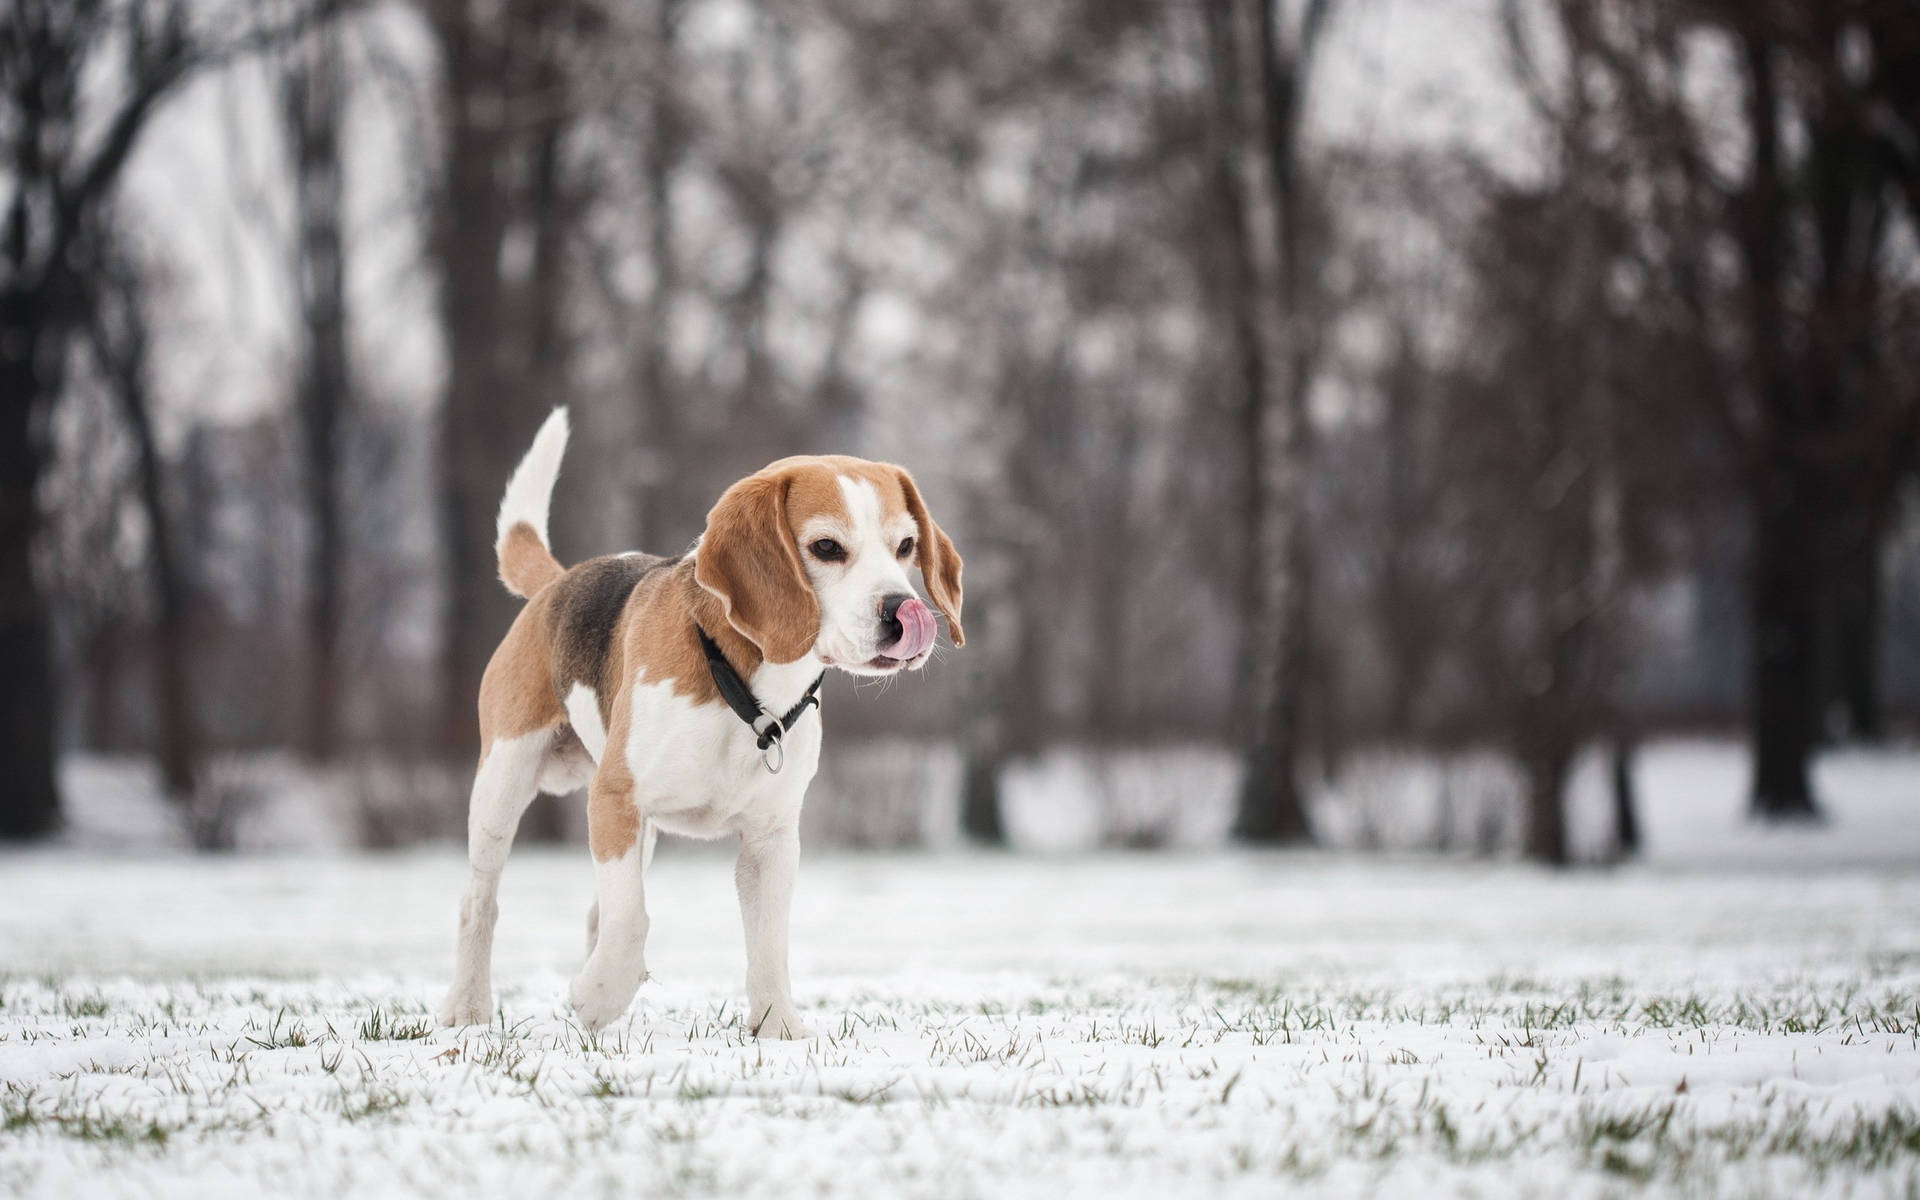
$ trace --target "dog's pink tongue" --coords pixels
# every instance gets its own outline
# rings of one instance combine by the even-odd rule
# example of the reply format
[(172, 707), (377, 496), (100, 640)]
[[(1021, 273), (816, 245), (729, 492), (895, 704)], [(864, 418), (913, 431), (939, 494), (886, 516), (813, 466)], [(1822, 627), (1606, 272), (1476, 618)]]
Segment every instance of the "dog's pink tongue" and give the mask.
[(879, 654), (898, 660), (910, 660), (926, 652), (932, 645), (936, 636), (936, 623), (932, 612), (924, 602), (916, 597), (903, 601), (894, 614), (902, 628), (901, 636), (890, 643), (879, 647)]

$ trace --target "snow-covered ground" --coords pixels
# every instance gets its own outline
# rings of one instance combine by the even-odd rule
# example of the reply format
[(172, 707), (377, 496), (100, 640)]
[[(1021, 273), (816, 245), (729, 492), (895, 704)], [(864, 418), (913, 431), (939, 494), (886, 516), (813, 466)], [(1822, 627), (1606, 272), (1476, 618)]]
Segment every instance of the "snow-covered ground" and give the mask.
[[(1635, 758), (1644, 863), (1661, 866), (1920, 866), (1920, 747), (1852, 748), (1822, 754), (1813, 774), (1827, 822), (1782, 830), (1744, 820), (1749, 767), (1745, 750), (1727, 741), (1686, 739), (1652, 742)], [(1239, 780), (1238, 758), (1220, 747), (1189, 746), (1100, 752), (1062, 747), (1009, 770), (1002, 789), (1009, 834), (1017, 849), (1058, 854), (1122, 844), (1204, 849), (1226, 841)], [(1390, 751), (1351, 754), (1338, 780), (1317, 784), (1310, 800), (1316, 835), (1328, 848), (1421, 851), (1445, 848), (1471, 856), (1482, 846), (1496, 857), (1516, 855), (1523, 826), (1523, 780), (1512, 762), (1484, 750), (1446, 757)], [(257, 798), (234, 824), (239, 848), (249, 852), (343, 852), (353, 845), (370, 809), (385, 832), (464, 828), (464, 780), (439, 789), (417, 769), (369, 761), (324, 778), (304, 771), (287, 755), (220, 757), (211, 764), (212, 783), (225, 792)], [(952, 745), (884, 739), (831, 747), (810, 790), (802, 833), (807, 845), (923, 846), (944, 851), (958, 844), (960, 757)], [(160, 800), (158, 775), (150, 762), (76, 755), (64, 767), (69, 847), (118, 853), (186, 852), (183, 822)], [(1597, 752), (1580, 758), (1569, 786), (1570, 839), (1576, 858), (1603, 861), (1613, 858), (1616, 840), (1606, 764)], [(422, 793), (452, 795), (446, 812), (420, 813)], [(584, 841), (584, 801), (572, 804), (576, 840)]]
[[(1556, 875), (1521, 866), (1421, 858), (1178, 850), (1157, 854), (807, 856), (793, 922), (796, 995), (818, 1042), (759, 1045), (741, 1027), (742, 954), (728, 859), (710, 848), (666, 845), (650, 881), (653, 974), (629, 1022), (594, 1039), (565, 1018), (562, 999), (581, 955), (591, 873), (583, 850), (522, 849), (507, 868), (495, 974), (501, 1018), (492, 1029), (439, 1030), (429, 1015), (445, 984), (462, 862), (451, 847), (375, 856), (137, 857), (71, 847), (0, 859), (0, 1195), (502, 1195), (1162, 1196), (1175, 1195), (1913, 1195), (1920, 1187), (1920, 862), (1910, 853), (1920, 777), (1910, 753), (1823, 775), (1837, 819), (1828, 829), (1759, 835), (1732, 826), (1712, 754), (1655, 749), (1648, 811), (1653, 863)], [(1691, 781), (1704, 800), (1664, 789)]]

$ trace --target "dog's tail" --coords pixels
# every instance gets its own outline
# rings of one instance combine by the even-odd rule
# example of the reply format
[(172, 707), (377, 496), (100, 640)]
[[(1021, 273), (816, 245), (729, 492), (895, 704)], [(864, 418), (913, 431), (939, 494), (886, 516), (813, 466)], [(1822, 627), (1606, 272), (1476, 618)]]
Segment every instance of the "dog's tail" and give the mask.
[(498, 515), (496, 549), (500, 578), (510, 592), (523, 598), (531, 597), (565, 572), (550, 550), (548, 524), (551, 495), (571, 429), (566, 407), (556, 407), (540, 428), (507, 485)]

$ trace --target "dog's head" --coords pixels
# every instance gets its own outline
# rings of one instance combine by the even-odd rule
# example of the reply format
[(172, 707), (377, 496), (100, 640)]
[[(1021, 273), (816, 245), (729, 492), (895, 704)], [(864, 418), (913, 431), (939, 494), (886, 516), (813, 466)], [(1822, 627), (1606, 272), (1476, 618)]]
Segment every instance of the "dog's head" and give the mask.
[(791, 662), (812, 651), (825, 663), (857, 675), (882, 675), (923, 666), (931, 653), (937, 632), (933, 614), (913, 589), (907, 570), (918, 566), (934, 607), (947, 618), (950, 641), (963, 646), (961, 559), (947, 535), (931, 517), (908, 471), (897, 466), (844, 456), (784, 458), (729, 488), (710, 512), (696, 554), (695, 579), (723, 602), (730, 625), (758, 646), (769, 662)]

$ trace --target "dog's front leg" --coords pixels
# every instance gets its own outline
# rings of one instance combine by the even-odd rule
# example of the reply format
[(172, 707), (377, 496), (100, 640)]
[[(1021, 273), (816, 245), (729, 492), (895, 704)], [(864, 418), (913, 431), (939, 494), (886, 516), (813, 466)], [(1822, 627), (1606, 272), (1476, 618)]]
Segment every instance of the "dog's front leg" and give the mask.
[(631, 782), (622, 769), (603, 769), (591, 784), (589, 804), (590, 845), (595, 857), (597, 922), (589, 929), (593, 944), (587, 962), (570, 987), (570, 1003), (579, 1020), (590, 1030), (600, 1030), (623, 1013), (646, 976), (645, 945), (649, 924), (644, 891), (645, 848), (639, 836)]
[(815, 1036), (800, 1020), (791, 999), (788, 959), (790, 908), (799, 855), (797, 823), (787, 823), (771, 831), (742, 833), (736, 869), (736, 880), (744, 925), (748, 965), (749, 1024), (757, 1037), (778, 1039), (803, 1039)]

